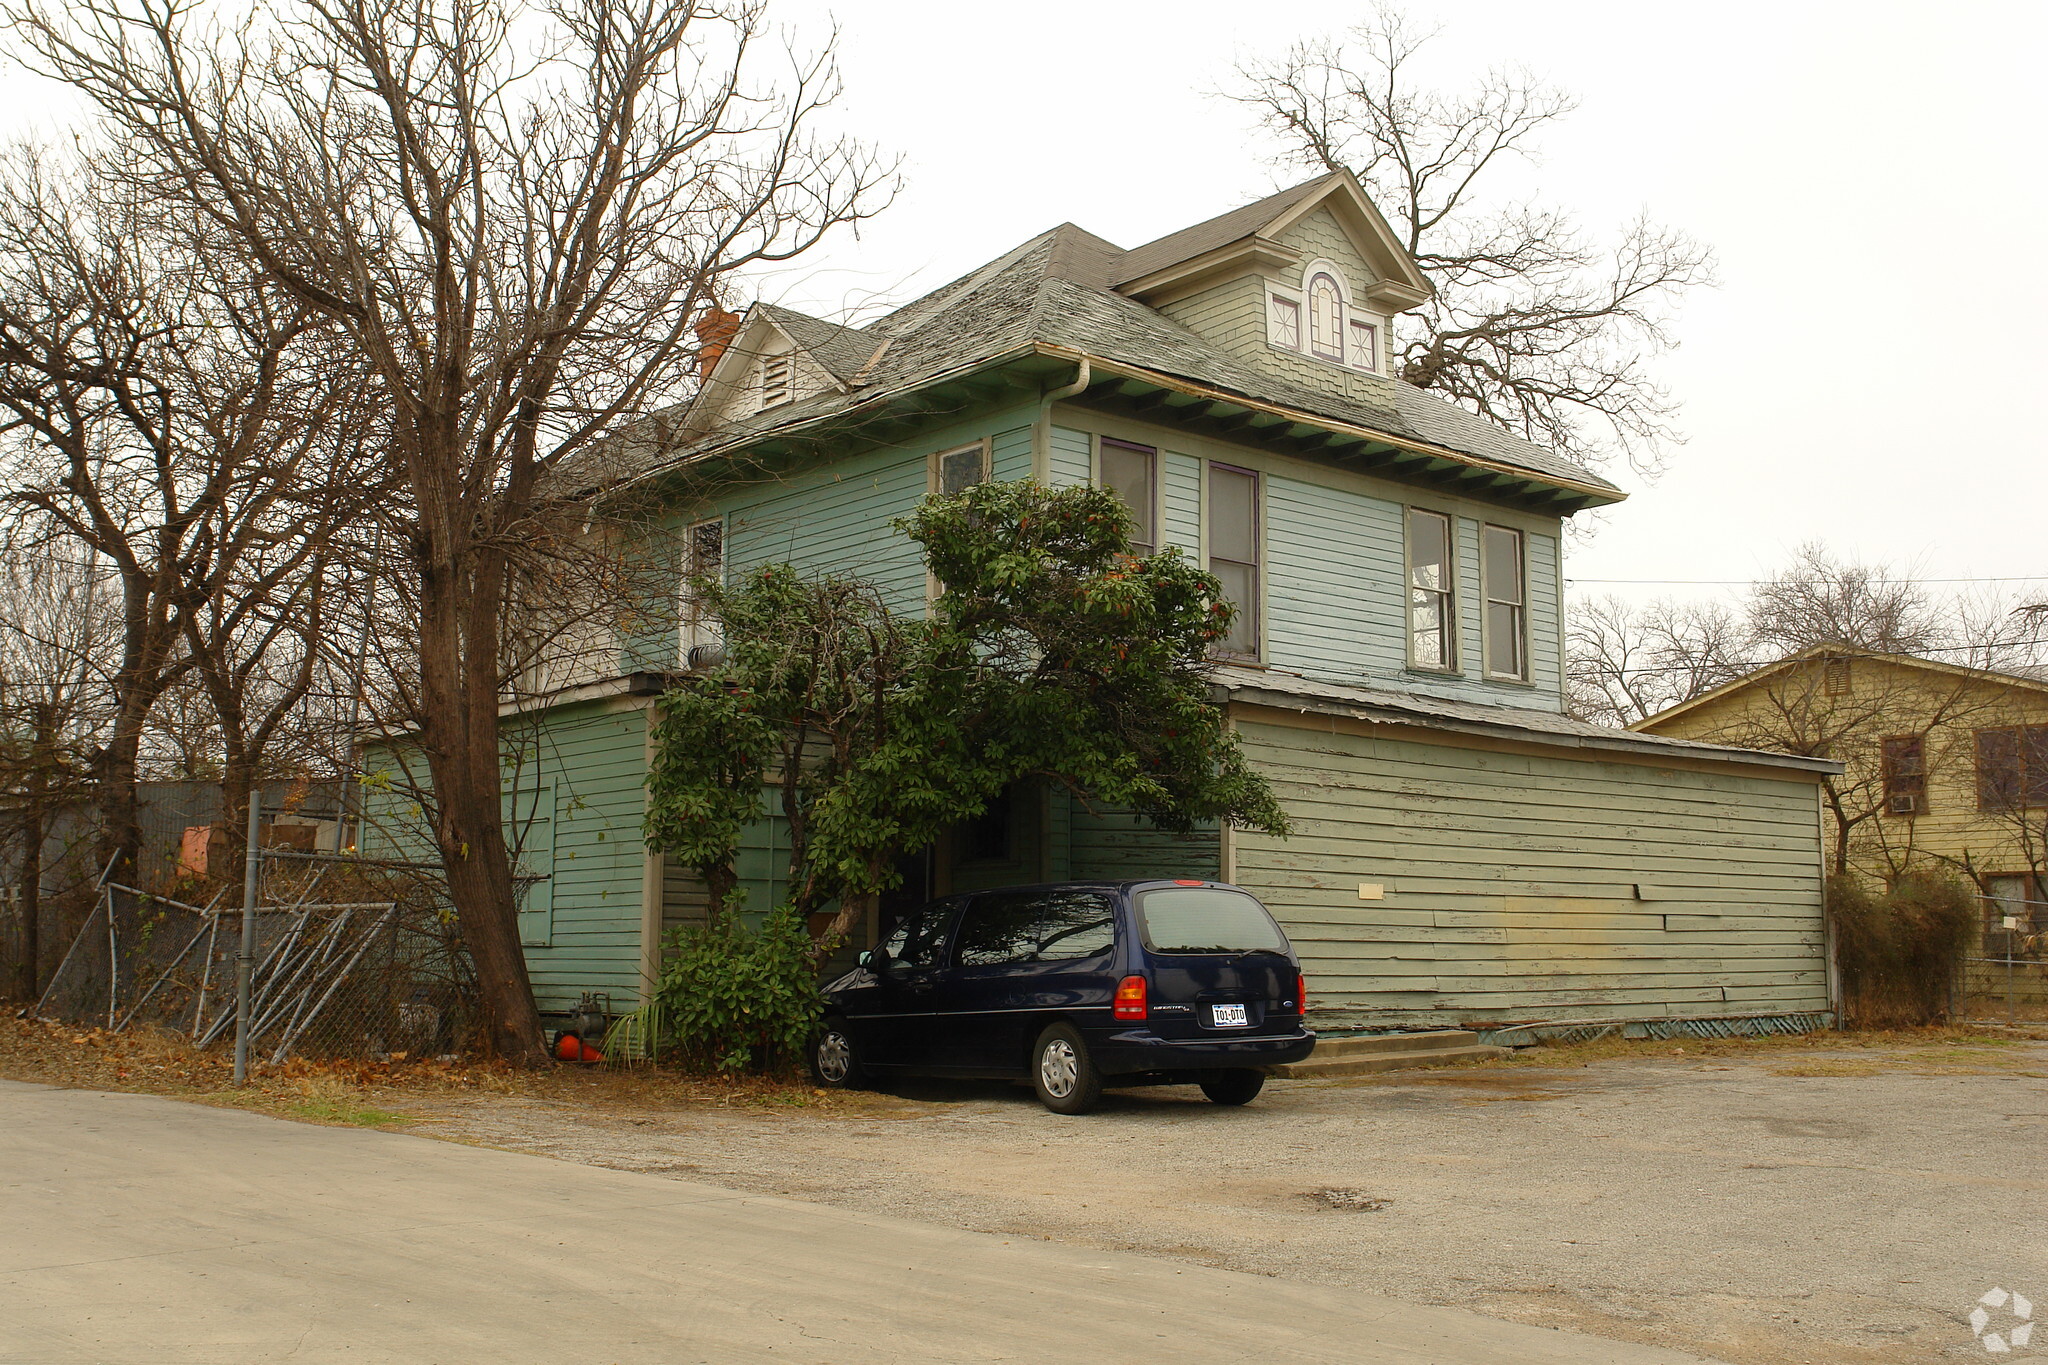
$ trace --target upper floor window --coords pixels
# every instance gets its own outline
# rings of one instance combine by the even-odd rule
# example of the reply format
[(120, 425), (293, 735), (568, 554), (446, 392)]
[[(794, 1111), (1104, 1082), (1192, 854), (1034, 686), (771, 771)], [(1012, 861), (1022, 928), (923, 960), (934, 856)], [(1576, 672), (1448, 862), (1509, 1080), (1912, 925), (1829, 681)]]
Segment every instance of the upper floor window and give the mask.
[(1310, 279), (1308, 286), (1310, 349), (1316, 356), (1341, 362), (1344, 358), (1344, 325), (1342, 296), (1335, 279), (1330, 274), (1320, 273)]
[(1350, 363), (1359, 368), (1375, 371), (1379, 369), (1377, 328), (1371, 323), (1354, 318), (1349, 324), (1350, 340)]
[(974, 485), (987, 481), (989, 477), (988, 448), (986, 442), (977, 442), (971, 445), (936, 454), (933, 484), (934, 490), (942, 496), (955, 496)]
[(1301, 346), (1301, 305), (1297, 300), (1278, 294), (1272, 294), (1269, 299), (1269, 339), (1273, 345), (1290, 350), (1299, 350)]
[(1419, 668), (1449, 671), (1456, 667), (1454, 596), (1455, 579), (1451, 517), (1439, 513), (1411, 508), (1408, 514), (1408, 549), (1412, 666)]
[(1259, 478), (1254, 472), (1226, 465), (1210, 464), (1208, 482), (1208, 569), (1220, 580), (1226, 596), (1237, 609), (1229, 634), (1217, 647), (1221, 654), (1243, 658), (1257, 658), (1259, 650), (1260, 585)]
[(684, 533), (681, 609), (681, 645), (684, 667), (690, 666), (690, 652), (697, 647), (716, 643), (720, 638), (716, 621), (705, 598), (705, 587), (724, 581), (724, 521), (708, 520), (691, 525)]
[(792, 368), (791, 356), (786, 353), (762, 357), (759, 362), (759, 377), (762, 409), (768, 409), (789, 402), (792, 396), (791, 382)]
[(1099, 485), (1116, 492), (1131, 512), (1135, 523), (1131, 544), (1133, 552), (1141, 557), (1152, 554), (1157, 546), (1157, 452), (1153, 448), (1103, 437), (1099, 444)]
[(1523, 535), (1517, 530), (1489, 525), (1483, 528), (1482, 573), (1486, 603), (1485, 620), (1485, 667), (1489, 677), (1524, 680), (1528, 677), (1526, 583)]
[(1881, 741), (1881, 777), (1887, 812), (1896, 815), (1912, 815), (1924, 812), (1926, 808), (1927, 787), (1924, 735), (1885, 736)]
[(1977, 784), (1980, 810), (1997, 810), (2048, 806), (2048, 724), (1979, 730), (1975, 735)]
[(1383, 319), (1355, 309), (1347, 280), (1333, 261), (1318, 260), (1308, 263), (1300, 283), (1272, 281), (1265, 292), (1269, 344), (1278, 349), (1300, 352), (1349, 368), (1383, 373)]

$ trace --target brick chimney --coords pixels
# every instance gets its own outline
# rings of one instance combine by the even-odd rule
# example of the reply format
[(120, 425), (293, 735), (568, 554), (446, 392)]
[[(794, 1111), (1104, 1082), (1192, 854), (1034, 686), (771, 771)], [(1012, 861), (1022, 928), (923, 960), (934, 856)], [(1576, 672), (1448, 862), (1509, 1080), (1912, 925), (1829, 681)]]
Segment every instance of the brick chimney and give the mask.
[(700, 376), (709, 375), (738, 330), (741, 319), (740, 315), (723, 309), (714, 304), (707, 307), (695, 320), (694, 327), (699, 344), (695, 367)]

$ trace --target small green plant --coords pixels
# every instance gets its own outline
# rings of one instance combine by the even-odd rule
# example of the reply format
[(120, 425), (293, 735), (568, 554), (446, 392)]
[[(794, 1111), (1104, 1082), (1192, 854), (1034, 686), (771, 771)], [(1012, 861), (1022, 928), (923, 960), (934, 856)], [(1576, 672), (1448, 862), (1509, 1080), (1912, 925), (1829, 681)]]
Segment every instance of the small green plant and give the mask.
[(679, 929), (670, 936), (669, 949), (653, 1001), (615, 1025), (607, 1041), (607, 1052), (668, 1055), (688, 1070), (713, 1073), (788, 1072), (796, 1068), (819, 1017), (820, 1003), (812, 942), (801, 915), (785, 905), (768, 915), (759, 928), (751, 928), (736, 914), (717, 914), (709, 925)]
[(1844, 1009), (1850, 1023), (1862, 1028), (1917, 1027), (1944, 1022), (1950, 1012), (1963, 955), (1974, 925), (1975, 901), (1969, 886), (1951, 875), (1917, 869), (1901, 875), (1888, 890), (1877, 890), (1852, 875), (1837, 876), (1828, 883), (1828, 909), (1834, 927)]

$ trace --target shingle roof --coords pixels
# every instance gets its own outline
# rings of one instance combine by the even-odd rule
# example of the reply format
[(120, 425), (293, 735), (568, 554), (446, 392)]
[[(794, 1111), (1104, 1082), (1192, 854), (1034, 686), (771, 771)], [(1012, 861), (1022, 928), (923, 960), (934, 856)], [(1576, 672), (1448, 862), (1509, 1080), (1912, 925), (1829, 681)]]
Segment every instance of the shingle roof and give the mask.
[(840, 326), (777, 307), (769, 315), (847, 386), (847, 391), (821, 394), (696, 436), (682, 445), (638, 439), (584, 463), (579, 476), (591, 484), (654, 470), (752, 435), (807, 422), (880, 393), (905, 389), (1039, 343), (1177, 377), (1234, 394), (1496, 462), (1543, 478), (1560, 479), (1620, 496), (1620, 490), (1597, 475), (1428, 392), (1395, 380), (1387, 386), (1393, 402), (1380, 405), (1291, 381), (1240, 360), (1170, 318), (1113, 290), (1135, 256), (1152, 251), (1162, 259), (1215, 237), (1225, 244), (1244, 222), (1263, 223), (1325, 184), (1326, 176), (1128, 253), (1072, 224), (1062, 224), (861, 329)]
[(1120, 285), (1248, 237), (1301, 202), (1314, 196), (1340, 177), (1332, 172), (1193, 226), (1179, 230), (1122, 254), (1111, 283)]

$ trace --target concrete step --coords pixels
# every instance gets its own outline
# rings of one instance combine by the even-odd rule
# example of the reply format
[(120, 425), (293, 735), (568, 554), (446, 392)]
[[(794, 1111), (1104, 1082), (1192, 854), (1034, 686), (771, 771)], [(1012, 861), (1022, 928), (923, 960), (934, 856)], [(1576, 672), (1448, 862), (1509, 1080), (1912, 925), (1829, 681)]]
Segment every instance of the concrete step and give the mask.
[(1397, 1069), (1431, 1067), (1507, 1056), (1513, 1049), (1477, 1043), (1477, 1034), (1463, 1030), (1438, 1030), (1411, 1033), (1319, 1039), (1313, 1054), (1302, 1062), (1270, 1068), (1270, 1075), (1283, 1078), (1326, 1078), (1369, 1074)]
[(1332, 1035), (1319, 1038), (1313, 1055), (1317, 1060), (1408, 1051), (1430, 1051), (1479, 1045), (1479, 1037), (1476, 1032), (1458, 1029), (1437, 1029), (1360, 1035)]

